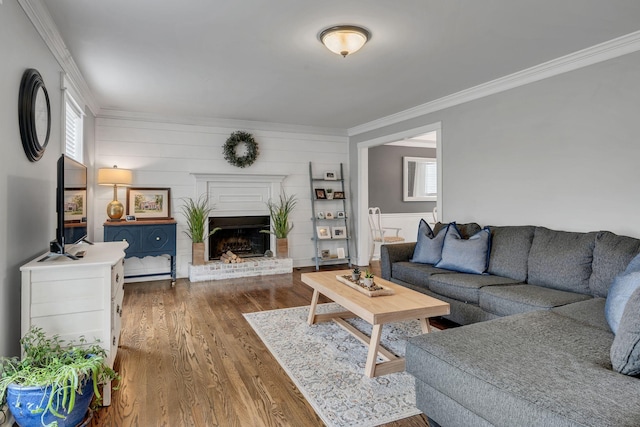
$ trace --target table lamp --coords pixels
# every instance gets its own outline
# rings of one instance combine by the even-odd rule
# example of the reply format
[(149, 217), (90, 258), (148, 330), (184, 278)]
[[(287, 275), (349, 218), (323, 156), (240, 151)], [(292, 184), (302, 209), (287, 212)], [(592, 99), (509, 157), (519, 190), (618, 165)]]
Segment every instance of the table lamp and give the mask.
[(132, 174), (131, 170), (123, 169), (119, 169), (115, 164), (112, 168), (100, 168), (98, 172), (98, 185), (112, 185), (114, 190), (113, 199), (107, 206), (107, 214), (110, 221), (120, 221), (120, 219), (124, 213), (124, 207), (122, 203), (117, 200), (117, 186), (130, 186), (132, 183)]

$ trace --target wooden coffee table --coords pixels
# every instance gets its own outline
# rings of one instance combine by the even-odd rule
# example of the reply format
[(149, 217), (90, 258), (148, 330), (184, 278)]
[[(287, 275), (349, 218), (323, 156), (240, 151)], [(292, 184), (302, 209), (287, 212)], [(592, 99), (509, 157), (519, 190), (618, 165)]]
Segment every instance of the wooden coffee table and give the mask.
[[(450, 313), (449, 304), (426, 295), (376, 277), (374, 282), (395, 290), (393, 295), (370, 297), (338, 281), (336, 275), (349, 275), (351, 270), (335, 271), (336, 270), (301, 274), (301, 280), (314, 289), (308, 319), (309, 326), (321, 322), (332, 320), (345, 329), (370, 348), (369, 349), (364, 373), (368, 378), (405, 370), (405, 360), (392, 353), (380, 345), (382, 326), (386, 323), (397, 322), (412, 319), (419, 319), (424, 333), (430, 333), (429, 317), (446, 315)], [(342, 312), (322, 314), (315, 314), (320, 293), (348, 310)], [(358, 317), (372, 325), (372, 336), (368, 337), (343, 319)], [(378, 353), (384, 361), (376, 364)]]

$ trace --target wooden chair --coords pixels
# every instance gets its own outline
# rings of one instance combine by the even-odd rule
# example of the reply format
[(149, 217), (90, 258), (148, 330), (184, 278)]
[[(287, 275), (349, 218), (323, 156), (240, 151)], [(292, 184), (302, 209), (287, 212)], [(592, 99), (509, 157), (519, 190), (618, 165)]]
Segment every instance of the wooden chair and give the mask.
[(383, 244), (390, 244), (404, 242), (405, 239), (399, 235), (400, 228), (386, 227), (382, 227), (381, 212), (379, 207), (368, 207), (368, 216), (370, 229), (371, 245), (369, 264), (371, 263), (375, 251), (376, 243)]

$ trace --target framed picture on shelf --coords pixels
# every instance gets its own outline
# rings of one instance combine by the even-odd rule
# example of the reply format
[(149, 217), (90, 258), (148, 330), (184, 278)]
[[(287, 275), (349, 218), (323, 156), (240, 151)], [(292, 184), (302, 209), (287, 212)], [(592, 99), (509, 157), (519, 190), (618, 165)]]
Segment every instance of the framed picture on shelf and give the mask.
[(325, 215), (323, 211), (322, 213), (321, 211), (316, 213), (316, 218), (319, 219), (325, 219)]
[(127, 187), (127, 215), (134, 215), (139, 219), (170, 219), (170, 188), (143, 188)]
[(336, 251), (338, 258), (342, 259), (345, 258), (345, 252), (344, 248), (340, 247), (336, 249)]
[(334, 194), (334, 199), (345, 199), (345, 195), (343, 191), (335, 191)]
[(347, 218), (346, 217), (346, 215), (344, 211), (338, 211), (336, 215), (336, 218), (341, 219)]
[(341, 239), (342, 239), (346, 238), (346, 227), (344, 226), (337, 226), (331, 228), (331, 232), (332, 238)]
[(324, 179), (327, 180), (337, 180), (337, 176), (335, 171), (325, 171), (324, 174)]
[(320, 188), (316, 189), (315, 188), (315, 193), (316, 199), (326, 199), (326, 194), (324, 189), (318, 189)]
[(318, 238), (321, 239), (330, 239), (331, 237), (331, 231), (330, 227), (318, 226), (316, 228)]
[(326, 219), (334, 219), (334, 215), (333, 212), (329, 212), (331, 211), (327, 212), (326, 211), (325, 218)]
[(64, 222), (82, 222), (82, 218), (87, 216), (86, 213), (86, 189), (82, 188), (64, 188)]
[(324, 249), (322, 250), (321, 251), (321, 258), (326, 259), (330, 257), (330, 250), (328, 249)]

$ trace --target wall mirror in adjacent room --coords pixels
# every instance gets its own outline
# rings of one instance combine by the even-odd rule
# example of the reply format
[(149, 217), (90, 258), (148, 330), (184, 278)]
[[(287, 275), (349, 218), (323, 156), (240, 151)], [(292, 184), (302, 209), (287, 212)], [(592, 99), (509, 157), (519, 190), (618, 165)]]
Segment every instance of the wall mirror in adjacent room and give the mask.
[(434, 158), (412, 157), (403, 157), (403, 201), (437, 201), (437, 160)]

